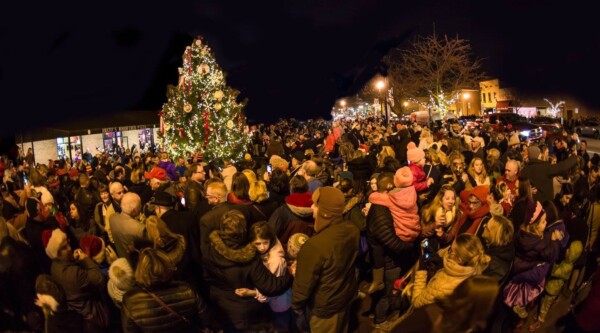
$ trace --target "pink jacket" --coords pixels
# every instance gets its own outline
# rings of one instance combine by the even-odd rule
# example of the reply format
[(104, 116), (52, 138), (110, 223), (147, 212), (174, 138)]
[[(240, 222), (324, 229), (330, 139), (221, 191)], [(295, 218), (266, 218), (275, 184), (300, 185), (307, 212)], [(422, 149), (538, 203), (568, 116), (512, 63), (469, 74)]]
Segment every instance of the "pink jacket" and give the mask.
[(415, 164), (409, 164), (408, 166), (410, 169), (413, 175), (413, 185), (418, 193), (427, 190), (428, 186), (427, 185), (427, 178), (422, 168)]
[(416, 240), (420, 233), (421, 229), (417, 206), (417, 194), (414, 186), (403, 188), (397, 188), (387, 193), (374, 192), (369, 197), (369, 202), (389, 208), (393, 218), (394, 226), (396, 235), (403, 241), (408, 242), (412, 242)]

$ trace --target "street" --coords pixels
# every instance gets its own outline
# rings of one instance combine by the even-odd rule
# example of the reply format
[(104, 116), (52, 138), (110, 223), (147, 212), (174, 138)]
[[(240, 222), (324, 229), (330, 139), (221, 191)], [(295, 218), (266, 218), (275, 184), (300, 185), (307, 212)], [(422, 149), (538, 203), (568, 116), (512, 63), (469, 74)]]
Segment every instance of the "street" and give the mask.
[(598, 153), (600, 156), (600, 140), (594, 139), (590, 137), (582, 137), (584, 136), (580, 137), (580, 140), (586, 140), (588, 145), (588, 153), (590, 154), (590, 158), (594, 153)]

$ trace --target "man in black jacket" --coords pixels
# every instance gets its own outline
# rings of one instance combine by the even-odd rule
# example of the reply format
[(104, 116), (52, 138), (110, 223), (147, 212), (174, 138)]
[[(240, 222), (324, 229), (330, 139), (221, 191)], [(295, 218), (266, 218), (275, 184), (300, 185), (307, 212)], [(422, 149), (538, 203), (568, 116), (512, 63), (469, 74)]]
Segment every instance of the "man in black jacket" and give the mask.
[[(367, 236), (370, 243), (374, 243), (378, 246), (382, 247), (384, 256), (384, 271), (383, 275), (384, 291), (382, 297), (374, 297), (375, 307), (375, 317), (373, 322), (376, 328), (384, 328), (386, 321), (385, 321), (390, 309), (390, 300), (392, 296), (392, 291), (395, 280), (400, 278), (402, 274), (408, 271), (417, 260), (417, 247), (415, 243), (404, 242), (396, 235), (390, 209), (382, 205), (372, 204), (368, 212), (367, 219)], [(387, 188), (387, 184), (393, 184), (393, 173), (382, 173), (377, 180), (378, 187), (383, 193)]]

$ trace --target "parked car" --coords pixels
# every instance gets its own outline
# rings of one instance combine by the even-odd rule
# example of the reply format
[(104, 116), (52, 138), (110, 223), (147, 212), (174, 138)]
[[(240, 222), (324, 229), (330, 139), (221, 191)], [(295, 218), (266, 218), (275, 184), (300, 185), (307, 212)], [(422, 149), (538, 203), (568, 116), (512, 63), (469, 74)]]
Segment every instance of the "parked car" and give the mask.
[(566, 140), (568, 136), (567, 134), (562, 127), (557, 127), (556, 124), (536, 124), (541, 127), (543, 131), (546, 131), (547, 135), (551, 142), (554, 142), (555, 139), (561, 140), (565, 139)]
[(495, 113), (491, 114), (486, 114), (483, 118), (485, 123), (489, 123), (492, 128), (497, 132), (504, 132), (512, 130), (517, 132), (521, 140), (529, 139), (531, 141), (535, 141), (542, 137), (542, 128), (535, 124), (528, 122), (526, 118), (513, 113)]
[(585, 123), (579, 126), (575, 126), (574, 130), (579, 136), (583, 136), (588, 135), (593, 137), (596, 139), (600, 139), (600, 122), (594, 120), (590, 120), (585, 122), (583, 122)]
[(560, 118), (542, 117), (536, 117), (531, 120), (532, 123), (540, 125), (540, 126), (545, 125), (552, 125), (558, 128), (562, 129), (563, 127)]

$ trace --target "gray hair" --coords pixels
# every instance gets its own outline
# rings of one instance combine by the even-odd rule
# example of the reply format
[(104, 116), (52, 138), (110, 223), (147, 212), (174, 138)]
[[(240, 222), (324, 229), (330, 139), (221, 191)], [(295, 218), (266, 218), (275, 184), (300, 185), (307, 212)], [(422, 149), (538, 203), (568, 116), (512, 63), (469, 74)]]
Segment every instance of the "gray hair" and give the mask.
[(132, 217), (136, 217), (141, 211), (141, 199), (139, 195), (133, 192), (125, 193), (122, 199), (121, 204), (122, 213), (123, 213)]

